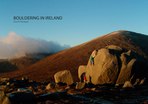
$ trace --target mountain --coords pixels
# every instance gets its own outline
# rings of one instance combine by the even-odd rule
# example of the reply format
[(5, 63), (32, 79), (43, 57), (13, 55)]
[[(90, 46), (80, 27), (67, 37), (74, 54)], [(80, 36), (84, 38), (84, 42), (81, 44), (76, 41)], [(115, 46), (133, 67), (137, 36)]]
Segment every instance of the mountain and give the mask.
[(7, 60), (5, 59), (6, 60), (2, 59), (0, 61), (0, 73), (3, 72), (7, 72), (12, 71), (17, 69), (17, 67), (13, 64)]
[(47, 80), (54, 75), (57, 71), (64, 70), (66, 69), (71, 71), (72, 74), (75, 81), (78, 81), (78, 75), (77, 77), (78, 69), (79, 65), (86, 65), (90, 56), (91, 52), (95, 49), (99, 49), (104, 47), (108, 45), (116, 45), (128, 50), (131, 50), (137, 53), (142, 56), (147, 60), (148, 60), (148, 45), (147, 47), (148, 41), (148, 36), (143, 34), (128, 31), (120, 30), (121, 31), (116, 31), (102, 36), (94, 39), (90, 41), (74, 47), (61, 51), (55, 54), (49, 56), (32, 65), (31, 66), (21, 70), (19, 70), (12, 72), (0, 74), (0, 76), (5, 77), (18, 77), (27, 76), (32, 79), (34, 80), (41, 81)]
[(30, 54), (26, 54), (25, 56), (17, 58), (9, 59), (0, 59), (0, 73), (14, 71), (18, 69), (21, 69), (26, 68), (40, 60), (47, 56), (51, 55), (52, 54), (42, 53), (34, 53)]

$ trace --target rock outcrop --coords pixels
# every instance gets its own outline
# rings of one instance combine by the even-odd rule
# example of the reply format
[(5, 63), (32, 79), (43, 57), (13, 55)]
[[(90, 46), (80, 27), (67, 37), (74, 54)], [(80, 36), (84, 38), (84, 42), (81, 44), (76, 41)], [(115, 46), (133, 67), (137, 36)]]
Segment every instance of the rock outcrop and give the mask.
[[(130, 50), (123, 49), (120, 47), (113, 45), (109, 46), (108, 46), (99, 50), (94, 58), (93, 63), (95, 64), (91, 64), (91, 57), (94, 52), (92, 52), (92, 53), (89, 60), (87, 65), (85, 66), (80, 66), (78, 70), (78, 75), (80, 79), (81, 74), (85, 72), (87, 80), (87, 82), (90, 82), (96, 85), (97, 84), (123, 84), (127, 81), (131, 81), (132, 85), (133, 84), (136, 82), (136, 78), (137, 79), (141, 80), (147, 77), (146, 74), (147, 73), (146, 68), (146, 63), (143, 57), (140, 56), (136, 53)], [(96, 51), (95, 49), (94, 51)]]
[(68, 85), (74, 84), (73, 83), (73, 79), (70, 71), (68, 70), (62, 70), (64, 71), (60, 71), (56, 73), (55, 72), (54, 78), (56, 83), (61, 83), (59, 82), (66, 83)]

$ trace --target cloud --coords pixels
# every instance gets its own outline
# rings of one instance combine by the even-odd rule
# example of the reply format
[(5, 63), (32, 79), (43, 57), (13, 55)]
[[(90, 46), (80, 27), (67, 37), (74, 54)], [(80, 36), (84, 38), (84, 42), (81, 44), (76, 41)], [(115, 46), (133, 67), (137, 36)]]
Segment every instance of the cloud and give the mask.
[(41, 53), (54, 53), (69, 47), (68, 45), (63, 45), (63, 46), (56, 42), (43, 40), (38, 39), (34, 39), (25, 37), (19, 35), (14, 32), (10, 32), (8, 35), (8, 36), (2, 38), (1, 36), (0, 39), (0, 59), (13, 58), (25, 56), (26, 54)]

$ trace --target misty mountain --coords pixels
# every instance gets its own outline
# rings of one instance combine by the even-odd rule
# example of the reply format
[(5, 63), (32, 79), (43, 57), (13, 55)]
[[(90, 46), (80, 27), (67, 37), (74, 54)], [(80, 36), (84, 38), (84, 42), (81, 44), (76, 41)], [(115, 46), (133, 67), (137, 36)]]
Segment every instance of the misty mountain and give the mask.
[(0, 73), (13, 71), (18, 69), (22, 69), (26, 68), (31, 65), (44, 58), (48, 56), (54, 54), (52, 53), (47, 53), (49, 54), (45, 53), (33, 53), (35, 54), (31, 53), (33, 54), (26, 54), (25, 56), (17, 58), (7, 59), (0, 59)]

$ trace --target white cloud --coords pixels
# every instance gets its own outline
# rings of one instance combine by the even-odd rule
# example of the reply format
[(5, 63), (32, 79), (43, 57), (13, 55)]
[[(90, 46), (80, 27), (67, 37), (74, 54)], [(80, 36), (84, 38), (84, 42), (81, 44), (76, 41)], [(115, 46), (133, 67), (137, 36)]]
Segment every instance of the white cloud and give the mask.
[(10, 32), (7, 37), (0, 38), (0, 59), (9, 58), (13, 58), (18, 57), (25, 56), (26, 53), (52, 53), (57, 52), (64, 49), (69, 47), (70, 46), (66, 45), (63, 46), (55, 42), (51, 41), (42, 40), (36, 39), (28, 38), (18, 35), (14, 32)]

